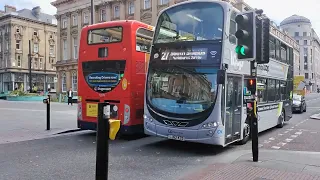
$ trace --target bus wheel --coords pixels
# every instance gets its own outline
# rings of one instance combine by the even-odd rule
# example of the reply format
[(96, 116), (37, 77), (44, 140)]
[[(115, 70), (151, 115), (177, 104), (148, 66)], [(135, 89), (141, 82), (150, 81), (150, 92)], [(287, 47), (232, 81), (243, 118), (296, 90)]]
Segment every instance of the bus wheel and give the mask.
[(278, 119), (279, 124), (277, 126), (278, 128), (282, 128), (284, 126), (285, 120), (285, 113), (283, 109), (280, 116), (279, 117), (279, 121)]
[(244, 124), (243, 135), (243, 139), (240, 141), (239, 142), (240, 145), (244, 145), (245, 144), (249, 141), (250, 137), (250, 125), (246, 123)]

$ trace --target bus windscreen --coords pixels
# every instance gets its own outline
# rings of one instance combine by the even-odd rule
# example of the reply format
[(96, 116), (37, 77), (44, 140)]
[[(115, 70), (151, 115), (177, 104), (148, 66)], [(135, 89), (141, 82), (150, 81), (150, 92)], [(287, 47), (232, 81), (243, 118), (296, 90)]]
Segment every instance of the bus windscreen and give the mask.
[(123, 28), (119, 26), (117, 27), (109, 27), (105, 28), (93, 29), (89, 30), (87, 39), (88, 45), (99, 44), (106, 44), (110, 43), (121, 42), (122, 40), (123, 32)]

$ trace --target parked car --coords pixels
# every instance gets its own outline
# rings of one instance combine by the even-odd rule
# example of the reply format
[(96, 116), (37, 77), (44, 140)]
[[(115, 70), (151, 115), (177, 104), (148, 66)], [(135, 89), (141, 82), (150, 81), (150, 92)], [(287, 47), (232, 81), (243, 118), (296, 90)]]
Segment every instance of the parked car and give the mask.
[(306, 112), (306, 102), (304, 96), (296, 94), (293, 95), (293, 100), (292, 111), (295, 112), (299, 112), (301, 113)]

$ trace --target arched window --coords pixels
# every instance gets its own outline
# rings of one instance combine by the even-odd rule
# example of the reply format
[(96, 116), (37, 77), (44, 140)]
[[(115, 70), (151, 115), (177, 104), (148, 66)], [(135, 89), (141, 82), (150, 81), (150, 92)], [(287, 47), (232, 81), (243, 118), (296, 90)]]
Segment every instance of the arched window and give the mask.
[(61, 76), (61, 82), (62, 88), (62, 92), (66, 92), (67, 90), (67, 81), (66, 74), (64, 71)]
[(75, 92), (77, 92), (77, 81), (78, 83), (77, 78), (77, 73), (78, 72), (74, 71), (72, 73), (72, 90)]

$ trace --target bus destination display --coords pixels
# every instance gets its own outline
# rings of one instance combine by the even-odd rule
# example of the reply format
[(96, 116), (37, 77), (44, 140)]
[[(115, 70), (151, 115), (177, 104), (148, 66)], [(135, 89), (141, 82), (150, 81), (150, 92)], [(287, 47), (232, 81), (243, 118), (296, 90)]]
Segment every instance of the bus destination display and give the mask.
[(162, 52), (161, 53), (161, 60), (207, 60), (208, 48), (193, 48), (191, 49), (171, 49), (173, 50), (168, 49)]

